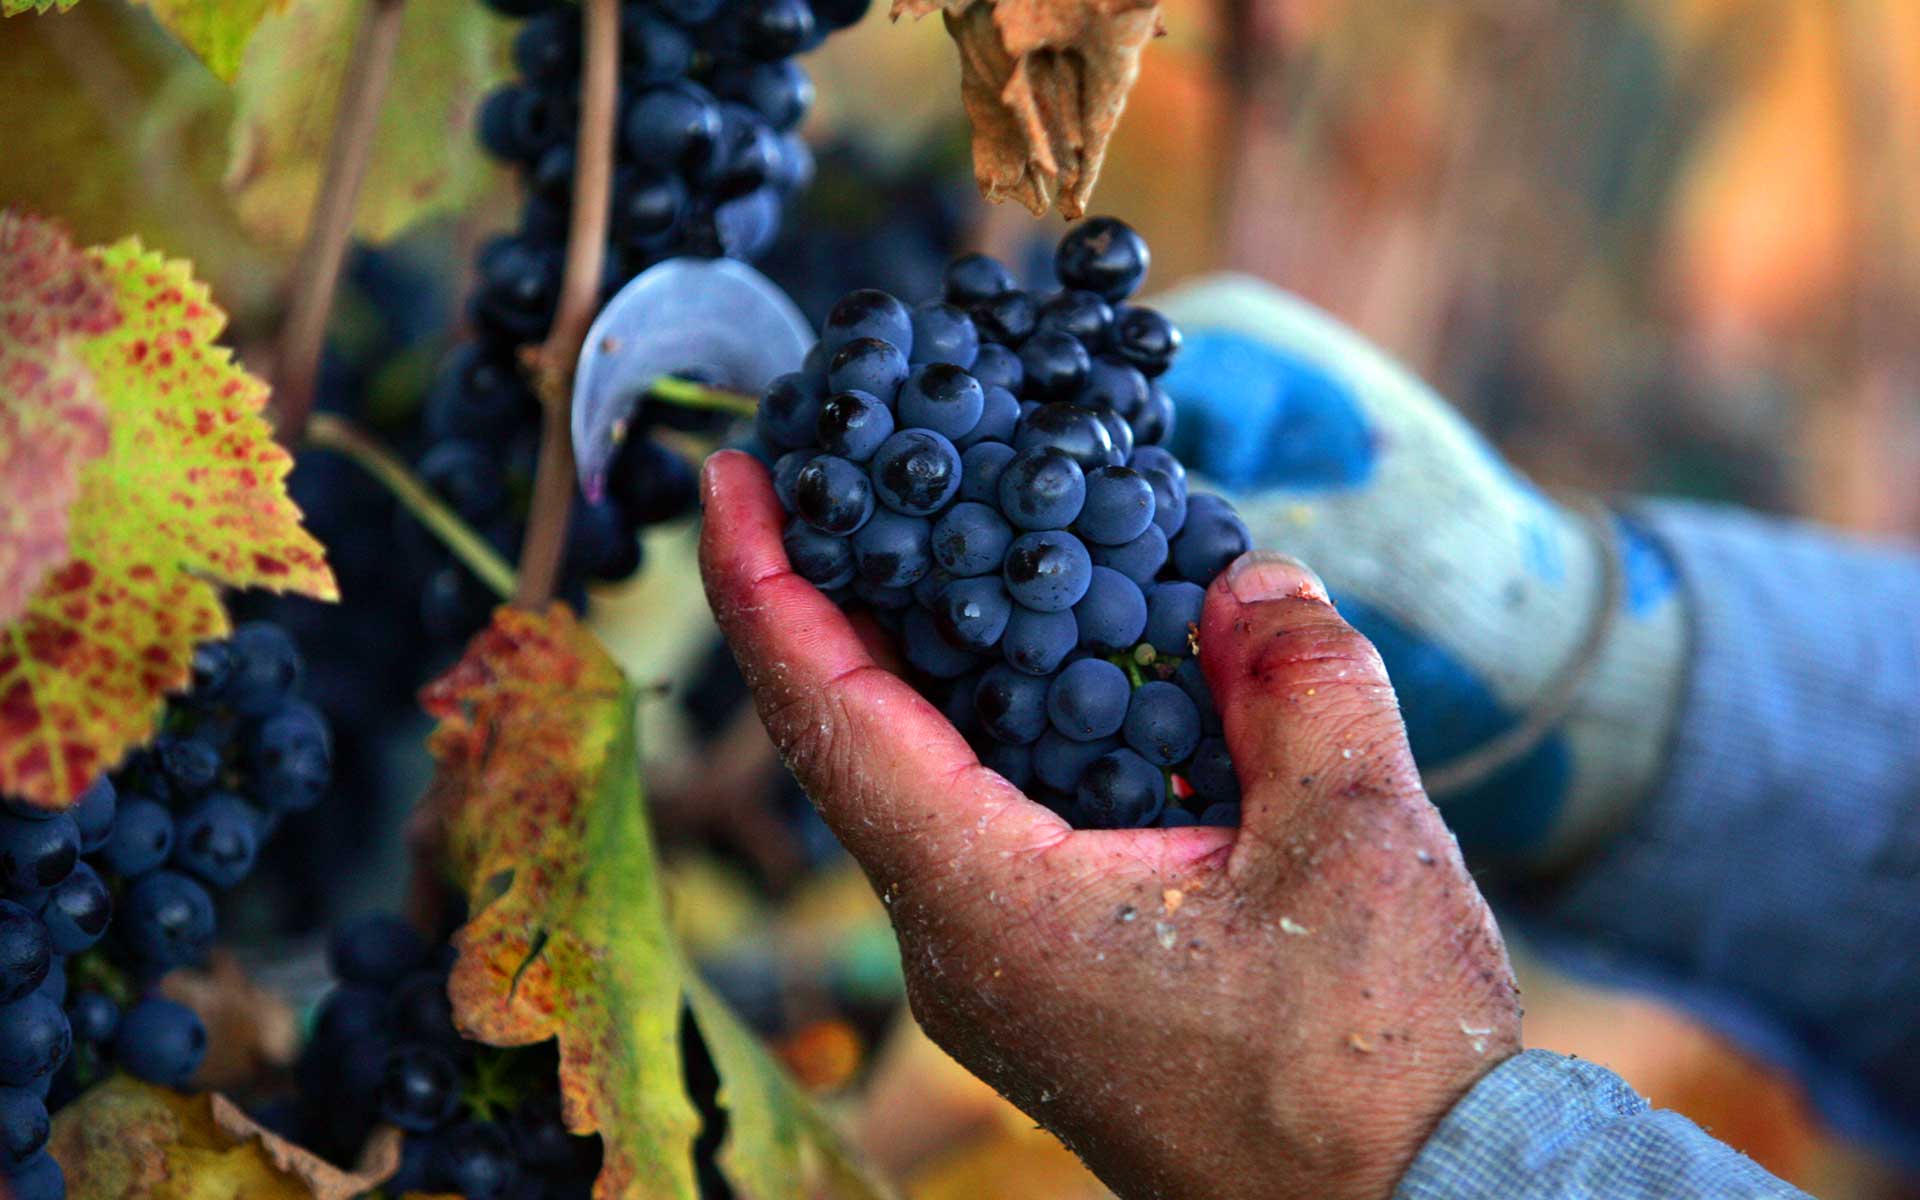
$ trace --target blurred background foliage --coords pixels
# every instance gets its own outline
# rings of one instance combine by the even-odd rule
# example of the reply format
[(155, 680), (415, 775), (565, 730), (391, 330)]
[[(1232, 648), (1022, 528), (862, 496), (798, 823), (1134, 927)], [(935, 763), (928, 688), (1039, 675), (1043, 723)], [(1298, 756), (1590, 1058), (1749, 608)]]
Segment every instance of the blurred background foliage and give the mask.
[[(1715, 497), (1881, 533), (1920, 529), (1920, 4), (1888, 0), (1165, 0), (1165, 23), (1110, 152), (1095, 206), (1132, 221), (1154, 245), (1156, 285), (1223, 268), (1263, 274), (1325, 306), (1409, 362), (1546, 485)], [(916, 1035), (901, 1003), (894, 950), (877, 905), (764, 749), (693, 588), (689, 530), (656, 532), (637, 583), (594, 595), (596, 624), (636, 679), (661, 685), (642, 713), (657, 826), (668, 852), (675, 919), (706, 972), (799, 1075), (855, 1119), (870, 1150), (921, 1198), (1104, 1196), (1070, 1156)], [(65, 15), (0, 20), (0, 199), (61, 218), (84, 244), (132, 233), (194, 263), (235, 317), (233, 340), (265, 372), (324, 148), (354, 4), (296, 0), (268, 19), (246, 51), (256, 70), (231, 89), (125, 0), (85, 0)], [(334, 318), (322, 400), (404, 443), (434, 363), (457, 331), (473, 247), (512, 218), (511, 181), (483, 158), (469, 134), (477, 98), (504, 73), (506, 27), (466, 0), (413, 0), (359, 227), (364, 236)], [(808, 60), (821, 96), (809, 126), (821, 176), (765, 265), (816, 320), (841, 291), (868, 283), (928, 295), (945, 257), (973, 245), (1028, 259), (1058, 231), (1014, 208), (987, 210), (973, 194), (952, 49), (937, 21), (892, 26), (878, 10)], [(394, 677), (390, 647), (411, 635), (412, 598), (380, 596), (380, 542), (341, 568), (349, 608), (363, 607), (361, 644), (315, 663), (312, 685), (343, 732), (338, 796), (233, 910), (243, 960), (269, 992), (309, 1001), (318, 988), (317, 931), (332, 917), (396, 899), (407, 867), (399, 830), (424, 781), (419, 722), (394, 721), (419, 680)], [(1825, 1135), (1791, 1085), (1655, 1003), (1575, 986), (1528, 960), (1521, 949), (1530, 1043), (1601, 1060), (1796, 1183), (1835, 1200), (1920, 1196), (1912, 1182)], [(338, 462), (314, 464), (298, 482), (352, 525), (395, 520), (380, 494)], [(221, 1030), (284, 1062), (287, 1027), (243, 1012)]]

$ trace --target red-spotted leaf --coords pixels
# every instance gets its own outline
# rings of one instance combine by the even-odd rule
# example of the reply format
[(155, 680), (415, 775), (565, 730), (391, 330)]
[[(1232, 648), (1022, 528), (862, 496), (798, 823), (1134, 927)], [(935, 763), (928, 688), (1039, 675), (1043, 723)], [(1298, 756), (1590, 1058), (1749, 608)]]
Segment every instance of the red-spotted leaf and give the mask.
[(260, 415), (268, 389), (232, 362), (230, 351), (214, 343), (226, 320), (184, 262), (170, 261), (130, 240), (88, 252), (110, 287), (120, 320), (113, 329), (75, 342), (75, 353), (91, 371), (109, 415), (110, 448), (80, 471), (80, 491), (71, 509), (70, 558), (46, 578), (17, 619), (0, 630), (0, 791), (48, 809), (63, 807), (130, 748), (150, 737), (166, 692), (187, 683), (193, 645), (229, 631), (218, 586), (255, 586), (331, 599), (338, 593), (319, 544), (304, 529), (284, 486), (292, 462)]
[(731, 1120), (718, 1160), (741, 1193), (759, 1200), (825, 1195), (866, 1199), (885, 1195), (765, 1052), (692, 978), (668, 925), (640, 787), (635, 728), (636, 694), (601, 646), (558, 604), (544, 615), (503, 608), (455, 667), (425, 691), (422, 702), (441, 722), (429, 742), (439, 766), (427, 803), (440, 831), (452, 877), (469, 897), (471, 918), (453, 939), (459, 954), (448, 985), (457, 1021), (466, 1035), (502, 1047), (557, 1039), (564, 1118), (576, 1134), (600, 1133), (605, 1148), (595, 1200), (693, 1200), (697, 1195), (691, 1152), (700, 1119), (684, 1090), (679, 1028), (687, 1004), (711, 1048)]
[(16, 618), (46, 574), (68, 558), (69, 511), (79, 487), (79, 468), (107, 451), (108, 435), (105, 409), (90, 372), (74, 351), (74, 339), (106, 332), (120, 319), (103, 271), (54, 224), (12, 211), (0, 211), (0, 626)]

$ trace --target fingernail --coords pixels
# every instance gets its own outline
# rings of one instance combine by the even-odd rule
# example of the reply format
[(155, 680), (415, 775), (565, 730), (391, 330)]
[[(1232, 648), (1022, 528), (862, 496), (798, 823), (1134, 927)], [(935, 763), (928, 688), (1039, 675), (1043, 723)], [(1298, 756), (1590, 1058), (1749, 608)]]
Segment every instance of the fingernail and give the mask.
[(1331, 603), (1324, 583), (1314, 571), (1296, 558), (1276, 551), (1257, 550), (1244, 553), (1227, 568), (1227, 584), (1234, 597), (1242, 603), (1253, 603), (1291, 597)]

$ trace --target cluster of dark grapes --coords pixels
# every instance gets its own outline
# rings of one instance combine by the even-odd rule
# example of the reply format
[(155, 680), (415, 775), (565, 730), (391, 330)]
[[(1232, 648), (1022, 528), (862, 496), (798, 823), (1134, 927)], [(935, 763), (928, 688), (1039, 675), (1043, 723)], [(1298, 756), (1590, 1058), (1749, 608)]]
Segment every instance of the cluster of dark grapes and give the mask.
[(453, 1193), (472, 1200), (522, 1196), (586, 1200), (600, 1165), (600, 1140), (570, 1135), (561, 1120), (555, 1058), (551, 1047), (499, 1050), (462, 1039), (454, 1024), (446, 986), (453, 953), (447, 945), (432, 946), (398, 917), (372, 914), (337, 925), (329, 942), (329, 963), (338, 982), (319, 1010), (313, 1034), (297, 1066), (298, 1093), (288, 1131), (303, 1144), (351, 1162), (377, 1124), (393, 1125), (404, 1133), (400, 1171), (382, 1187), (387, 1195)]
[(1083, 828), (1238, 823), (1239, 788), (1205, 680), (1195, 659), (1204, 587), (1251, 543), (1246, 526), (1220, 497), (1188, 491), (1184, 466), (1162, 446), (1175, 418), (1171, 401), (1157, 382), (1179, 347), (1179, 331), (1158, 311), (1126, 303), (1142, 283), (1150, 258), (1144, 239), (1120, 221), (1098, 217), (1071, 229), (1058, 246), (1054, 270), (1064, 290), (1043, 298), (1019, 289), (1003, 264), (980, 254), (956, 259), (946, 272), (944, 297), (910, 309), (883, 291), (856, 291), (837, 303), (803, 369), (775, 380), (762, 399), (757, 430), (772, 459), (774, 487), (791, 517), (783, 538), (794, 569), (843, 604), (863, 606), (900, 635), (905, 657), (957, 726), (973, 738), (985, 762)]
[[(603, 298), (658, 260), (680, 255), (754, 258), (772, 245), (786, 199), (806, 185), (814, 171), (810, 152), (796, 130), (813, 102), (812, 82), (791, 58), (864, 15), (864, 0), (634, 0), (623, 5), (617, 159)], [(539, 442), (538, 404), (515, 362), (516, 349), (543, 337), (556, 311), (571, 207), (581, 53), (580, 8), (557, 0), (486, 0), (500, 14), (527, 18), (512, 43), (520, 78), (488, 96), (479, 113), (479, 138), (491, 154), (519, 169), (526, 189), (521, 227), (486, 244), (478, 258), (478, 279), (467, 309), (475, 337), (452, 353), (426, 402), (427, 449), (417, 464), (422, 477), (511, 558), (519, 544)], [(705, 427), (720, 417), (643, 404), (599, 503), (575, 494), (561, 592), (579, 607), (585, 582), (629, 579), (642, 565), (637, 533), (645, 526), (684, 515), (694, 507), (694, 472), (685, 458), (651, 435), (654, 425)], [(428, 630), (456, 643), (482, 624), (494, 601), (475, 579), (420, 535), (415, 545), (430, 562), (421, 601)]]
[(241, 883), (281, 816), (311, 808), (326, 794), (331, 772), (330, 731), (323, 717), (295, 695), (303, 664), (290, 638), (278, 625), (254, 621), (238, 628), (231, 640), (197, 648), (192, 691), (167, 707), (163, 732), (110, 777), (101, 777), (70, 810), (54, 814), (11, 803), (0, 814), (0, 1029), (0, 1172), (16, 1200), (40, 1200), (65, 1194), (59, 1168), (44, 1150), (50, 1111), (114, 1067), (159, 1084), (181, 1086), (197, 1071), (207, 1048), (207, 1033), (194, 1011), (154, 992), (161, 974), (203, 960), (216, 931), (214, 894)]

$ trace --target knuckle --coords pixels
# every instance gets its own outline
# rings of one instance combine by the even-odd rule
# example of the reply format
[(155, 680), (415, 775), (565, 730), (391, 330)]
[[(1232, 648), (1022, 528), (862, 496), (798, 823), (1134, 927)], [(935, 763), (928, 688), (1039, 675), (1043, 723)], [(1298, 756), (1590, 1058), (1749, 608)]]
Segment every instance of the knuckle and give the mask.
[(1324, 685), (1359, 684), (1377, 685), (1385, 682), (1385, 669), (1373, 645), (1351, 627), (1331, 615), (1322, 619), (1278, 627), (1264, 632), (1245, 660), (1246, 678), (1256, 687), (1270, 691), (1287, 691)]

